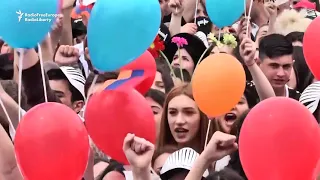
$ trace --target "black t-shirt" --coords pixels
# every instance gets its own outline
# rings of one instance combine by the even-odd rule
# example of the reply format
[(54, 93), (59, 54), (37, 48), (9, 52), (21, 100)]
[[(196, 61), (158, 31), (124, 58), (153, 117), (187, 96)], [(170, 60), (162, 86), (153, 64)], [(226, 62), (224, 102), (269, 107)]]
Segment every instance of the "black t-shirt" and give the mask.
[[(260, 102), (260, 99), (256, 89), (255, 85), (251, 80), (250, 82), (248, 81), (246, 85), (245, 95), (248, 102), (249, 107), (251, 108), (253, 107)], [(285, 86), (286, 90), (286, 96), (288, 97), (297, 100), (298, 102), (301, 95), (301, 93), (287, 86)]]
[(170, 32), (168, 28), (165, 24), (161, 24), (159, 29), (158, 34), (161, 40), (166, 42), (170, 42), (171, 37)]

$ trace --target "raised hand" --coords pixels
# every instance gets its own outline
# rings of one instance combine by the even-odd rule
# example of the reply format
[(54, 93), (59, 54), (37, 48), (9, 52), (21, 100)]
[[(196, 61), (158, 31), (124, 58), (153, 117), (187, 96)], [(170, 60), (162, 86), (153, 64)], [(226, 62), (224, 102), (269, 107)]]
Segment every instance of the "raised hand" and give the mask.
[(66, 45), (61, 45), (58, 49), (55, 56), (55, 61), (58, 65), (62, 66), (64, 65), (68, 65), (76, 63), (79, 59), (80, 56), (79, 51), (78, 49), (72, 46)]
[(184, 10), (182, 3), (182, 0), (170, 0), (168, 4), (168, 5), (170, 9), (173, 14), (178, 16), (182, 16), (182, 14)]
[(63, 16), (64, 18), (63, 14), (59, 14), (57, 17), (55, 22), (53, 26), (52, 27), (52, 31), (56, 31), (61, 29), (62, 31), (63, 23)]
[(239, 49), (241, 57), (243, 58), (244, 62), (247, 66), (250, 66), (254, 64), (255, 62), (256, 47), (256, 45), (250, 38), (246, 37), (247, 38), (244, 38), (240, 45), (240, 49)]
[(216, 131), (211, 138), (211, 139), (207, 145), (203, 153), (208, 161), (211, 162), (217, 161), (225, 156), (230, 154), (236, 150), (237, 150), (238, 146), (236, 142), (236, 136), (235, 136), (220, 132), (221, 131)]
[(277, 15), (277, 10), (278, 12), (277, 7), (274, 3), (275, 2), (270, 1), (268, 2), (267, 2), (264, 4), (266, 9), (270, 16), (270, 17), (274, 17), (274, 19)]
[[(245, 17), (241, 19), (238, 26), (237, 30), (237, 34), (239, 38), (240, 42), (241, 41), (246, 37), (250, 37), (251, 36), (252, 28), (250, 24), (249, 24), (248, 29), (249, 27), (248, 32), (248, 33), (247, 35), (246, 28), (247, 30), (248, 18), (250, 17)], [(250, 23), (250, 21), (248, 22)]]
[(124, 140), (123, 146), (123, 150), (130, 164), (133, 168), (133, 169), (140, 170), (148, 170), (151, 166), (151, 162), (153, 154), (155, 149), (153, 144), (146, 140), (142, 138), (137, 137), (133, 134), (127, 134), (127, 135)]

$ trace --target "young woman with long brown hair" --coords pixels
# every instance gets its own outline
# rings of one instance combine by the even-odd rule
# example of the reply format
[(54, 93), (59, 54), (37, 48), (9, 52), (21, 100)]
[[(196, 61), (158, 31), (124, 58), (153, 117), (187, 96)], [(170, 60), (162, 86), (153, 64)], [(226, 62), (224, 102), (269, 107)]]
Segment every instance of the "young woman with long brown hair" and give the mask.
[[(160, 132), (159, 137), (157, 143), (157, 147), (163, 147), (167, 145), (171, 145), (175, 146), (179, 148), (189, 147), (195, 150), (200, 154), (204, 148), (209, 119), (207, 117), (204, 113), (200, 111), (194, 100), (190, 84), (185, 84), (176, 87), (169, 92), (164, 103), (163, 112), (160, 124)], [(211, 136), (216, 130), (216, 127), (212, 123), (209, 131), (209, 140)]]

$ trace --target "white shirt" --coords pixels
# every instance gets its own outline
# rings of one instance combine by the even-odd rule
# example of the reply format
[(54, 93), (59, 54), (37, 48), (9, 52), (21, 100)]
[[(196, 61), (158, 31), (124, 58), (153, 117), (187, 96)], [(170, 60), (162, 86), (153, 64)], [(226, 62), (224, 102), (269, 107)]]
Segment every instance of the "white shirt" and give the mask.
[(223, 169), (228, 165), (230, 160), (231, 160), (231, 157), (228, 155), (226, 156), (221, 159), (217, 161), (216, 162), (215, 167), (215, 171), (219, 171)]
[(73, 46), (79, 50), (80, 57), (79, 58), (79, 59), (82, 64), (83, 67), (85, 72), (86, 77), (90, 76), (89, 75), (89, 69), (87, 61), (85, 60), (84, 53), (84, 43), (82, 43), (84, 42), (80, 43)]
[(287, 85), (285, 85), (285, 97), (289, 97), (289, 86)]

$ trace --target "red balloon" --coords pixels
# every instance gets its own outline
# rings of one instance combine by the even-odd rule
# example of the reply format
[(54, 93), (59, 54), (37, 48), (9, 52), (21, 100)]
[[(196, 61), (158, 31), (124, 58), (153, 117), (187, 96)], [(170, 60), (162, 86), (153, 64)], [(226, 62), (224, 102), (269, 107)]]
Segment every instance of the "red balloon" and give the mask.
[(303, 50), (306, 61), (311, 71), (315, 77), (315, 78), (319, 80), (320, 78), (320, 55), (319, 51), (320, 43), (320, 37), (319, 33), (320, 27), (320, 17), (315, 18), (308, 27), (304, 34), (303, 41)]
[(84, 125), (78, 115), (68, 107), (62, 104), (54, 103), (51, 102), (38, 105), (29, 110), (23, 117), (17, 128), (14, 144), (18, 164), (25, 179), (34, 180), (58, 180), (77, 180), (81, 179), (85, 171), (87, 165), (89, 154), (89, 141), (87, 132)]
[(133, 81), (131, 82), (135, 85), (131, 86), (133, 87), (139, 92), (142, 94), (145, 94), (151, 87), (155, 78), (156, 72), (156, 65), (154, 57), (151, 54), (147, 49), (139, 58), (138, 58), (129, 64), (121, 68), (120, 71), (127, 70), (144, 70), (144, 74), (143, 77), (140, 77), (143, 79), (142, 82), (138, 80), (139, 81)]
[(100, 149), (106, 154), (110, 156), (114, 159), (125, 164), (128, 164), (127, 160), (122, 149), (124, 139), (127, 133), (132, 133), (149, 141), (155, 143), (156, 136), (155, 123), (152, 110), (143, 96), (132, 88), (124, 91), (114, 90), (105, 90), (94, 94), (90, 99), (85, 113), (86, 126), (90, 136), (99, 149)]
[(239, 140), (239, 151), (242, 166), (249, 180), (282, 180), (286, 179), (291, 180), (311, 180), (314, 169), (320, 156), (320, 136), (319, 125), (308, 109), (297, 101), (286, 97), (274, 97), (261, 102), (253, 108), (247, 116), (241, 128)]

